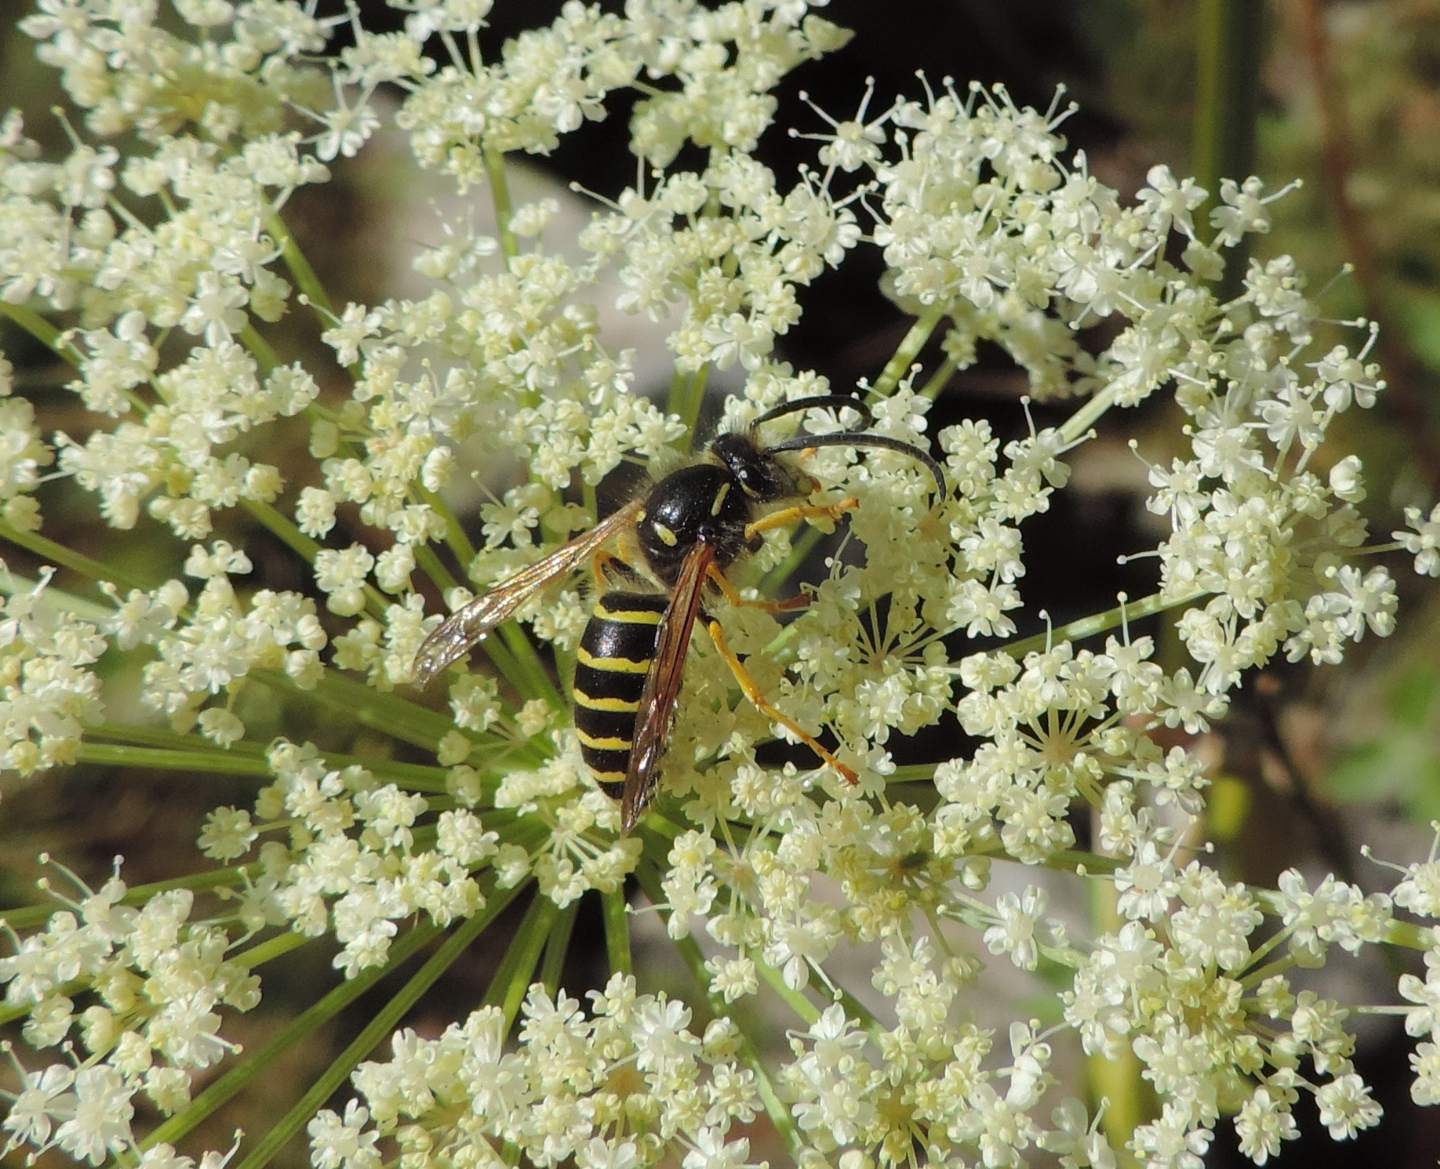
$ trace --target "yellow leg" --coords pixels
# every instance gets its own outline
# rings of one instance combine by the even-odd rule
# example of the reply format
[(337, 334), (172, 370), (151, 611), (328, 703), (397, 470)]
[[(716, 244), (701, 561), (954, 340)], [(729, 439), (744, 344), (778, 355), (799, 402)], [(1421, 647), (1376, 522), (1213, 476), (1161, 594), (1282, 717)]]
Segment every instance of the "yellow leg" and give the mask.
[(623, 569), (628, 567), (622, 559), (604, 549), (600, 549), (594, 555), (591, 562), (591, 567), (597, 590), (601, 592), (608, 590), (612, 585), (608, 575), (617, 564)]
[(710, 619), (706, 626), (714, 646), (726, 661), (747, 699), (762, 713), (772, 720), (788, 729), (848, 782), (855, 785), (859, 780), (855, 771), (841, 762), (828, 750), (795, 722), (772, 705), (766, 698), (744, 664), (730, 647), (718, 622)]
[(806, 607), (810, 602), (810, 598), (802, 593), (778, 600), (750, 599), (743, 597), (720, 569), (712, 564), (708, 570), (708, 577), (732, 605), (757, 608), (770, 613), (776, 613), (792, 611)]
[(858, 500), (853, 497), (848, 497), (835, 504), (829, 505), (796, 505), (773, 512), (747, 525), (745, 531), (746, 541), (765, 531), (794, 524), (806, 519), (821, 518), (836, 520), (846, 512), (858, 507)]

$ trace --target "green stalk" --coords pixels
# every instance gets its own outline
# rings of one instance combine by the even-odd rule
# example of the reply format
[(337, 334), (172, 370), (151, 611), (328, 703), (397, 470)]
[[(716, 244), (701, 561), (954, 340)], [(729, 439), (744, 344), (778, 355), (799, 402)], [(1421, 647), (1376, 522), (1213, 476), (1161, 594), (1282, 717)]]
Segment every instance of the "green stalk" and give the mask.
[[(322, 751), (321, 755), (329, 765), (339, 768), (355, 765), (365, 768), (378, 777), (390, 779), (420, 791), (445, 792), (447, 779), (447, 769), (438, 766), (369, 758), (345, 753)], [(118, 739), (128, 743), (181, 752), (213, 750), (213, 745), (196, 735), (184, 735), (159, 729), (106, 723), (87, 728), (85, 747), (113, 745), (93, 743), (94, 738)], [(266, 758), (266, 745), (243, 740), (224, 749), (226, 757), (238, 756), (252, 760)]]
[(1067, 444), (1076, 442), (1090, 430), (1093, 425), (1114, 403), (1117, 391), (1114, 387), (1109, 387), (1092, 396), (1068, 419), (1059, 428), (1059, 432)]
[(775, 994), (807, 1025), (813, 1025), (821, 1016), (822, 1012), (805, 994), (789, 987), (785, 982), (781, 973), (772, 966), (752, 957), (752, 961), (759, 975)]
[(294, 931), (287, 931), (261, 942), (234, 956), (234, 961), (252, 970), (306, 945), (315, 939)]
[[(464, 922), (435, 952), (406, 984), (375, 1015), (360, 1033), (312, 1084), (296, 1103), (266, 1134), (235, 1169), (262, 1169), (300, 1132), (318, 1110), (347, 1079), (355, 1067), (389, 1035), (401, 1020), (449, 967), (492, 922), (519, 890), (492, 888), (486, 890), (488, 900), (483, 910)], [(414, 931), (433, 937), (432, 927), (421, 926)]]
[(520, 673), (521, 693), (527, 698), (541, 698), (554, 710), (563, 710), (567, 704), (550, 678), (545, 666), (525, 632), (519, 625), (512, 621), (502, 625), (499, 630), (500, 636), (513, 656)]
[[(291, 520), (268, 503), (251, 500), (242, 500), (241, 505), (253, 518), (294, 551), (313, 567), (318, 553), (323, 549), (320, 544), (302, 532)], [(389, 603), (374, 585), (367, 583), (362, 586), (366, 602), (366, 612), (382, 622)]]
[[(237, 887), (248, 877), (252, 877), (260, 871), (258, 863), (211, 870), (164, 881), (129, 887), (119, 903), (132, 906), (143, 904), (155, 895), (175, 889), (188, 889), (195, 892)], [(18, 932), (39, 927), (49, 920), (53, 913), (70, 908), (58, 902), (16, 907), (0, 910), (0, 922)]]
[(1052, 630), (995, 647), (1019, 660), (1032, 651), (1043, 651), (1047, 646), (1066, 641), (1079, 641), (1119, 627), (1124, 623), (1185, 606), (1208, 594), (1203, 589), (1175, 598), (1169, 598), (1158, 592), (1146, 598), (1081, 618)]
[[(774, 1126), (785, 1142), (793, 1159), (797, 1159), (805, 1143), (788, 1109), (781, 1100), (757, 1047), (739, 1019), (735, 1017), (721, 995), (713, 991), (704, 967), (704, 958), (695, 940), (688, 937), (676, 941), (675, 945), (698, 988), (702, 990), (713, 1014), (726, 1018), (736, 1025), (740, 1057), (753, 1072), (762, 1102)], [(649, 865), (641, 865), (636, 874), (642, 887), (654, 905), (663, 905), (664, 899), (657, 871)]]
[[(1199, 184), (1210, 193), (1205, 212), (1218, 203), (1219, 179), (1227, 176), (1242, 180), (1254, 171), (1256, 126), (1259, 103), (1261, 58), (1264, 41), (1264, 5), (1251, 0), (1199, 0), (1196, 19), (1197, 67), (1192, 168)], [(1238, 293), (1245, 268), (1247, 248), (1244, 242), (1230, 250), (1220, 291), (1223, 300)]]
[(392, 944), (385, 965), (364, 972), (334, 988), (299, 1015), (262, 1047), (250, 1053), (210, 1084), (183, 1109), (147, 1134), (140, 1146), (144, 1150), (161, 1143), (175, 1144), (261, 1075), (267, 1074), (283, 1053), (314, 1035), (347, 1006), (410, 959), (419, 948), (433, 939), (441, 931), (432, 925), (414, 927)]
[(459, 583), (444, 565), (434, 551), (426, 545), (415, 545), (414, 550), (417, 564), (436, 587), (445, 592), (455, 588)]
[(22, 531), (0, 520), (0, 537), (54, 564), (71, 570), (93, 580), (111, 583), (118, 588), (147, 590), (154, 587), (120, 568), (91, 559), (35, 533)]
[(710, 368), (708, 363), (687, 375), (677, 370), (673, 376), (666, 411), (679, 417), (686, 426), (684, 435), (677, 441), (676, 449), (685, 454), (693, 449), (699, 417), (703, 403)]
[(887, 396), (909, 372), (927, 341), (945, 315), (943, 308), (931, 308), (916, 319), (887, 363), (871, 389), (871, 395), (877, 398)]
[(537, 890), (518, 928), (509, 940), (504, 956), (487, 989), (481, 1004), (501, 1007), (505, 1022), (504, 1030), (507, 1035), (514, 1023), (533, 978), (557, 911), (553, 902)]
[(258, 332), (252, 324), (247, 324), (239, 335), (240, 341), (255, 359), (263, 373), (268, 373), (276, 368), (280, 363), (278, 355), (272, 346)]
[(230, 755), (216, 751), (189, 751), (115, 744), (101, 744), (86, 741), (79, 745), (76, 759), (78, 763), (106, 766), (150, 768), (155, 770), (249, 776), (271, 778), (269, 764), (262, 758), (238, 754)]
[[(1151, 1117), (1153, 1103), (1147, 1091), (1138, 1059), (1127, 1043), (1115, 1059), (1099, 1053), (1085, 1057), (1091, 1101), (1108, 1101), (1100, 1125), (1113, 1148), (1124, 1148), (1136, 1128)], [(1116, 908), (1117, 892), (1113, 881), (1094, 881), (1089, 883), (1092, 922), (1099, 936), (1117, 932), (1123, 923)]]
[[(46, 584), (37, 604), (47, 611), (60, 613), (96, 624), (106, 621), (114, 615), (113, 607), (81, 598), (52, 584)], [(40, 580), (25, 577), (7, 570), (0, 570), (0, 594), (13, 595), (24, 595), (32, 593), (40, 586)]]
[(419, 485), (416, 490), (420, 499), (444, 519), (446, 526), (445, 541), (464, 571), (475, 557), (476, 552), (458, 518), (438, 494)]
[(508, 265), (518, 254), (518, 243), (511, 226), (513, 211), (503, 153), (486, 147), (484, 151), (484, 162), (491, 189), (492, 200), (495, 211), (501, 249)]
[(601, 898), (608, 960), (611, 972), (629, 975), (634, 975), (628, 925), (627, 906), (623, 888), (600, 894)]
[(61, 331), (37, 313), (27, 307), (0, 302), (0, 313), (12, 320), (15, 324), (67, 363), (78, 369), (83, 365), (83, 356), (73, 347), (61, 341)]
[(422, 706), (337, 675), (334, 670), (327, 670), (318, 686), (308, 690), (301, 688), (282, 671), (260, 669), (251, 671), (247, 676), (267, 686), (304, 700), (317, 702), (352, 720), (433, 753), (442, 737), (453, 728), (450, 720)]
[(579, 904), (578, 898), (557, 912), (546, 943), (540, 978), (553, 998), (561, 988), (561, 980)]
[(334, 316), (330, 301), (324, 287), (279, 213), (273, 211), (267, 220), (267, 227), (281, 248), (281, 257), (300, 290), (312, 305), (330, 316)]
[[(100, 723), (86, 728), (87, 740), (95, 737), (120, 740), (132, 744), (183, 751), (197, 751), (214, 750), (214, 744), (197, 734), (179, 733), (156, 727), (109, 723)], [(264, 745), (242, 740), (225, 749), (228, 754), (265, 755)]]

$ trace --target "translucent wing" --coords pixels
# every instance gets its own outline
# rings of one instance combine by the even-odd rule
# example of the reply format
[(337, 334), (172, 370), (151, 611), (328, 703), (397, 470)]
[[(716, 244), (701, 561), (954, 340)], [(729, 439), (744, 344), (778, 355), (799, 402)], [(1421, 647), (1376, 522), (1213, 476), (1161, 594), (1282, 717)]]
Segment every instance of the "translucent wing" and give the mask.
[(413, 668), (415, 683), (424, 687), (500, 624), (511, 616), (526, 599), (553, 581), (573, 571), (577, 565), (634, 520), (644, 501), (635, 500), (615, 512), (592, 528), (535, 563), (512, 575), (484, 594), (466, 604), (430, 633), (417, 652)]
[(699, 613), (708, 572), (716, 557), (713, 545), (697, 542), (684, 559), (657, 635), (656, 651), (638, 702), (636, 729), (622, 795), (622, 823), (625, 833), (631, 830), (652, 798), (659, 776), (659, 766), (666, 747), (682, 682), (687, 651)]

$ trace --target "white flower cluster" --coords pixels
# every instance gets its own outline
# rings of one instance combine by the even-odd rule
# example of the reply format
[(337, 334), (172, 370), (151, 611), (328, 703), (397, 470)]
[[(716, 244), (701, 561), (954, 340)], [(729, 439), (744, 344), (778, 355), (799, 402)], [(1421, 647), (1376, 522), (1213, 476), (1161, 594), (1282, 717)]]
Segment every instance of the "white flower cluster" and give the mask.
[(497, 1145), (514, 1146), (531, 1165), (575, 1164), (580, 1169), (625, 1169), (654, 1163), (669, 1146), (685, 1149), (683, 1169), (744, 1169), (751, 1165), (748, 1140), (736, 1131), (761, 1112), (760, 1087), (741, 1059), (745, 1039), (727, 1018), (714, 1019), (697, 1035), (689, 1006), (664, 995), (637, 994), (634, 978), (616, 974), (601, 991), (588, 992), (593, 1006), (588, 1014), (574, 997), (531, 987), (519, 1018), (519, 1045), (507, 1051), (505, 1014), (497, 1007), (483, 1007), (433, 1040), (404, 1029), (394, 1036), (390, 1061), (362, 1064), (353, 1077), (364, 1106), (352, 1100), (343, 1116), (325, 1109), (309, 1127), (313, 1163), (320, 1169), (379, 1169), (386, 1159), (376, 1142), (382, 1137), (394, 1138), (403, 1161), (439, 1159), (458, 1164), (487, 1164)]
[[(1377, 1122), (1378, 1109), (1355, 1069), (1345, 1007), (1290, 983), (1286, 970), (1422, 932), (1391, 915), (1440, 916), (1434, 858), (1405, 870), (1390, 899), (1289, 873), (1267, 894), (1174, 859), (1207, 791), (1204, 762), (1165, 734), (1208, 730), (1246, 674), (1278, 655), (1326, 664), (1395, 625), (1395, 584), (1370, 555), (1403, 549), (1421, 574), (1440, 575), (1440, 511), (1409, 507), (1392, 546), (1370, 544), (1362, 465), (1330, 439), (1334, 421), (1383, 389), (1363, 328), (1359, 344), (1320, 342), (1321, 312), (1288, 258), (1251, 262), (1233, 297), (1219, 291), (1231, 248), (1266, 229), (1273, 199), (1256, 179), (1223, 183), (1206, 225), (1203, 190), (1157, 166), (1133, 200), (1102, 185), (1057, 132), (1070, 111), (1020, 109), (1002, 89), (943, 90), (824, 124), (815, 169), (781, 177), (752, 156), (786, 73), (846, 39), (799, 0), (631, 0), (620, 15), (576, 2), (486, 60), (478, 37), (490, 0), (398, 0), (405, 31), (374, 35), (349, 16), (350, 46), (323, 64), (331, 23), (286, 0), (174, 0), (175, 22), (146, 0), (43, 0), (23, 23), (84, 117), (65, 158), (43, 161), (13, 114), (0, 122), (0, 310), (75, 369), (68, 388), (95, 423), (73, 439), (17, 397), (0, 358), (0, 535), (38, 558), (46, 467), (79, 486), (115, 530), (156, 519), (181, 543), (162, 584), (139, 588), (78, 555), (57, 562), (94, 579), (106, 606), (0, 576), (0, 766), (27, 775), (75, 760), (87, 725), (198, 770), (208, 762), (266, 777), (250, 808), (215, 808), (199, 835), (206, 857), (237, 868), (228, 917), (196, 924), (183, 891), (126, 907), (119, 879), (14, 944), (0, 974), (31, 1048), (71, 1044), (75, 1059), (28, 1072), (8, 1098), (7, 1147), (176, 1169), (190, 1162), (163, 1143), (137, 1153), (136, 1097), (169, 1115), (187, 1104), (191, 1074), (224, 1055), (217, 1008), (249, 1009), (260, 989), (234, 944), (271, 928), (335, 941), (346, 978), (381, 969), (410, 928), (468, 922), (530, 884), (558, 915), (596, 891), (622, 934), (625, 879), (638, 875), (719, 1015), (698, 1035), (683, 1002), (639, 992), (623, 961), (588, 1013), (553, 983), (506, 956), (517, 983), (436, 1040), (399, 1032), (391, 1059), (356, 1071), (357, 1100), (310, 1123), (318, 1169), (375, 1169), (389, 1159), (621, 1168), (679, 1157), (685, 1169), (737, 1169), (751, 1158), (740, 1129), (765, 1109), (805, 1169), (968, 1159), (1009, 1169), (1046, 1150), (1068, 1166), (1195, 1166), (1227, 1113), (1257, 1164), (1298, 1133), (1293, 1107), (1307, 1093), (1337, 1140)], [(775, 359), (809, 284), (866, 246), (884, 258), (886, 289), (917, 322), (891, 364), (860, 389), (873, 435), (930, 449), (929, 407), (988, 341), (1025, 371), (1034, 397), (1076, 404), (1070, 420), (1007, 442), (978, 420), (934, 434), (949, 490), (904, 452), (825, 445), (797, 458), (852, 542), (792, 621), (714, 600), (728, 639), (778, 710), (800, 727), (832, 735), (860, 783), (757, 761), (775, 723), (743, 700), (721, 655), (696, 637), (655, 820), (620, 837), (618, 809), (587, 778), (539, 641), (566, 673), (588, 615), (578, 586), (529, 597), (483, 647), (502, 676), (451, 673), (446, 714), (402, 696), (439, 591), (455, 606), (596, 523), (596, 486), (626, 460), (665, 470), (692, 435), (709, 370), (738, 372), (725, 423), (739, 429), (782, 402), (852, 390)], [(1146, 612), (1170, 611), (1192, 662), (1166, 667), (1120, 615), (1013, 644), (1027, 576), (1023, 526), (1069, 484), (1068, 454), (1102, 418), (1162, 393), (1186, 416), (1178, 450), (1149, 469), (1161, 583)], [(290, 194), (357, 153), (385, 121), (404, 130), (421, 167), (495, 195), (496, 232), (453, 223), (415, 261), (422, 291), (375, 305), (330, 301), (279, 217)], [(629, 132), (642, 171), (571, 240), (557, 240), (554, 200), (510, 206), (504, 155), (548, 152), (620, 91), (639, 93)], [(1054, 1053), (1066, 1039), (1099, 1056), (1135, 1056), (1160, 1114), (1119, 1138), (1058, 1089)], [(962, 1020), (982, 954), (1063, 981), (1063, 1023), (1014, 1023), (1002, 1053), (990, 1032)], [(1059, 867), (1112, 883), (1119, 925), (1077, 941), (1035, 884), (991, 889), (999, 865)], [(1405, 977), (1388, 1003), (1417, 1039), (1415, 1100), (1440, 1100), (1440, 944), (1426, 934), (1427, 978)], [(677, 377), (664, 407), (640, 394), (634, 353), (606, 347), (605, 308), (661, 323)], [(266, 335), (294, 303), (350, 379), (342, 403), (302, 364), (280, 364)], [(94, 665), (109, 647), (139, 659), (140, 697), (169, 730), (112, 725)], [(757, 1002), (767, 987), (804, 1023), (776, 1068), (725, 1010)], [(250, 587), (243, 525), (258, 525), (302, 559), (303, 587)], [(897, 767), (895, 743), (952, 716), (977, 745), (923, 767)], [(862, 944), (880, 948), (871, 983), (888, 1010), (873, 1018), (835, 982), (836, 958)], [(452, 510), (480, 465), (523, 468), (465, 523)], [(793, 569), (792, 533), (771, 531), (736, 585)], [(789, 421), (815, 434), (855, 427), (859, 413), (820, 409)], [(1091, 852), (1077, 852), (1077, 811), (1097, 826)], [(941, 342), (938, 370), (915, 364), (929, 339)], [(957, 657), (962, 636), (1001, 645)], [(1070, 640), (1120, 628), (1097, 649)]]
[[(482, 909), (486, 900), (472, 874), (497, 854), (497, 838), (470, 809), (453, 807), (428, 823), (426, 796), (378, 781), (362, 766), (331, 767), (311, 746), (302, 747), (280, 740), (271, 749), (268, 762), (277, 779), (258, 794), (255, 813), (261, 822), (289, 824), (289, 847), (273, 839), (260, 850), (262, 873), (252, 882), (240, 918), (253, 931), (281, 921), (306, 936), (332, 935), (342, 947), (332, 964), (349, 976), (384, 963), (402, 922), (421, 914), (442, 927)], [(210, 816), (200, 842), (210, 856), (225, 861), (245, 854), (261, 834), (248, 811), (222, 807)]]
[(99, 679), (93, 667), (107, 646), (96, 624), (73, 617), (63, 606), (49, 603), (46, 593), (50, 572), (31, 588), (20, 588), (0, 561), (0, 577), (9, 578), (10, 596), (0, 595), (0, 769), (24, 776), (74, 762), (85, 726), (103, 718)]
[[(190, 1102), (195, 1076), (218, 1063), (234, 1045), (220, 1035), (221, 1008), (248, 1012), (261, 1001), (260, 980), (241, 957), (231, 956), (234, 940), (223, 925), (193, 918), (194, 895), (183, 888), (155, 894), (141, 906), (126, 904), (127, 885), (116, 875), (95, 892), (81, 886), (83, 897), (51, 916), (45, 927), (18, 941), (15, 952), (0, 959), (6, 1006), (25, 1008), (24, 1040), (36, 1053), (63, 1050), (66, 1055), (36, 1070), (25, 1070), (0, 1127), (8, 1137), (2, 1154), (23, 1146), (33, 1153), (56, 1148), (74, 1160), (97, 1165), (138, 1150), (137, 1110), (144, 1108), (172, 1116)], [(78, 989), (93, 993), (92, 1005), (81, 1007), (74, 1000)], [(159, 1158), (142, 1162), (157, 1169), (165, 1162)]]

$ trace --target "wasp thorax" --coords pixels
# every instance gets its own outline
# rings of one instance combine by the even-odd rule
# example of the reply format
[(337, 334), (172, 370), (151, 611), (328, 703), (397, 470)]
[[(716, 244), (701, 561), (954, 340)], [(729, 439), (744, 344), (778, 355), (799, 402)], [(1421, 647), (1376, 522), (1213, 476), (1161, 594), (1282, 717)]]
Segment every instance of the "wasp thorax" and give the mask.
[(637, 537), (652, 572), (665, 584), (673, 584), (687, 553), (699, 542), (713, 546), (717, 567), (725, 567), (745, 550), (745, 528), (753, 516), (750, 500), (727, 468), (706, 463), (679, 469), (656, 484), (645, 501), (642, 517), (637, 523)]

